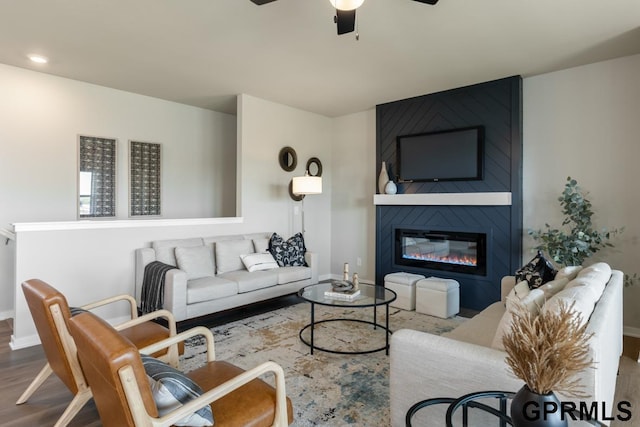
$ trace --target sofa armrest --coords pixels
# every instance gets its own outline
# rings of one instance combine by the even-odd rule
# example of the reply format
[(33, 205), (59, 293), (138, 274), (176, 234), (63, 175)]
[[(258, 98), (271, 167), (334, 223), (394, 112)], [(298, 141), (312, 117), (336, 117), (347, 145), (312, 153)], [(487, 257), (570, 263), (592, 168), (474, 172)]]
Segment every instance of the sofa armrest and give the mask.
[(502, 301), (506, 303), (506, 299), (511, 290), (515, 287), (515, 276), (504, 276), (501, 281), (501, 301)]
[(311, 269), (311, 284), (315, 284), (319, 281), (318, 277), (319, 273), (318, 271), (319, 265), (318, 253), (309, 251), (306, 251), (305, 256), (305, 260), (307, 264)]
[(163, 308), (173, 313), (176, 321), (181, 321), (187, 319), (187, 273), (176, 268), (168, 271), (165, 276), (164, 299), (164, 303)]
[[(468, 393), (487, 390), (518, 391), (524, 383), (508, 372), (505, 360), (505, 352), (415, 330), (403, 329), (396, 332), (391, 336), (390, 375), (391, 425), (395, 427), (405, 426), (405, 415), (409, 408), (419, 401), (430, 398), (443, 397), (456, 398)], [(447, 405), (438, 405), (418, 412), (413, 419), (413, 425), (440, 427), (444, 424)]]
[(140, 248), (135, 250), (135, 293), (134, 295), (137, 302), (141, 301), (142, 283), (143, 283), (144, 273), (145, 267), (151, 262), (156, 260), (155, 250), (151, 248)]

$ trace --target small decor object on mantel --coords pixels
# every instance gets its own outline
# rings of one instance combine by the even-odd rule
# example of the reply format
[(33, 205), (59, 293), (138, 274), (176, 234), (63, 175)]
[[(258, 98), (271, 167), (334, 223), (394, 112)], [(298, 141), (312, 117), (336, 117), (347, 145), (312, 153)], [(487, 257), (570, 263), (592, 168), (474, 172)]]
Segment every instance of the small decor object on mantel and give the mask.
[(519, 304), (515, 307), (511, 326), (503, 338), (504, 347), (507, 354), (506, 361), (514, 375), (526, 383), (515, 395), (511, 404), (511, 416), (514, 427), (564, 427), (569, 424), (562, 411), (546, 412), (543, 420), (541, 410), (538, 415), (532, 412), (532, 408), (544, 408), (546, 402), (554, 402), (560, 409), (560, 403), (553, 391), (559, 391), (575, 397), (588, 397), (582, 391), (583, 385), (573, 376), (578, 372), (594, 364), (589, 356), (588, 344), (593, 334), (586, 333), (588, 322), (583, 322), (581, 317), (574, 309), (574, 304), (568, 305), (560, 301), (557, 310), (544, 310), (536, 317), (524, 306)]
[(397, 193), (397, 187), (393, 180), (389, 180), (385, 187), (385, 193), (391, 195), (393, 195)]
[(387, 184), (389, 181), (389, 177), (387, 171), (386, 163), (387, 162), (383, 161), (381, 166), (381, 170), (378, 179), (378, 188), (379, 194), (385, 194), (385, 188)]

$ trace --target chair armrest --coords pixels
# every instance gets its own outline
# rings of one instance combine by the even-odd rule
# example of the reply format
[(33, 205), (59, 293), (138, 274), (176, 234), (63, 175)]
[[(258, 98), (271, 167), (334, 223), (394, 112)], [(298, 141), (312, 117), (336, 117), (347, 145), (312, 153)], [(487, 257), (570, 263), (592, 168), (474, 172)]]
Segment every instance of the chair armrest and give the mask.
[(116, 302), (127, 300), (130, 304), (130, 308), (131, 318), (134, 319), (138, 317), (136, 301), (134, 297), (126, 294), (120, 295), (111, 297), (91, 303), (82, 306), (81, 308), (87, 310), (91, 310), (95, 308), (99, 307)]
[(176, 322), (174, 317), (172, 313), (167, 310), (159, 310), (149, 313), (143, 315), (122, 323), (113, 326), (116, 330), (120, 331), (131, 327), (140, 324), (159, 318), (163, 318), (167, 320), (170, 336), (175, 336), (177, 333)]
[(307, 264), (311, 269), (311, 284), (315, 284), (318, 283), (319, 255), (317, 252), (305, 251), (305, 260)]
[(152, 354), (192, 337), (201, 335), (205, 337), (207, 344), (207, 361), (215, 361), (215, 353), (214, 338), (212, 332), (204, 326), (198, 326), (150, 345), (146, 347), (139, 349), (139, 352), (145, 354)]
[(162, 425), (172, 425), (177, 421), (214, 401), (219, 399), (262, 375), (271, 372), (275, 375), (276, 403), (274, 426), (284, 427), (288, 425), (284, 372), (281, 366), (272, 361), (268, 361), (257, 366), (235, 377), (204, 393), (204, 394), (162, 417), (156, 420)]
[[(154, 312), (148, 313), (128, 321), (114, 326), (115, 330), (120, 331), (159, 318), (164, 318), (167, 320), (169, 332), (169, 337), (174, 337), (177, 333), (176, 322), (172, 313), (167, 310), (158, 310)], [(174, 368), (178, 368), (179, 362), (179, 350), (177, 345), (171, 345), (171, 344), (166, 347), (170, 347), (166, 354), (158, 358), (173, 366)]]

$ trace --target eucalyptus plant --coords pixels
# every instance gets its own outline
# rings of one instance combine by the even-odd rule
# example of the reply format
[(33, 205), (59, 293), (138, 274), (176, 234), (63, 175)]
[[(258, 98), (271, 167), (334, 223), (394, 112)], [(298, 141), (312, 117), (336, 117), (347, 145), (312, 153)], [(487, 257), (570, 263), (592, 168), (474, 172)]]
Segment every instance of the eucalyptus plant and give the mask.
[(556, 263), (561, 266), (582, 265), (584, 260), (590, 257), (605, 247), (612, 247), (611, 239), (624, 231), (624, 227), (616, 228), (611, 230), (603, 229), (596, 229), (592, 222), (593, 211), (591, 202), (585, 196), (575, 179), (568, 177), (564, 190), (558, 200), (562, 207), (564, 218), (560, 228), (555, 228), (545, 223), (545, 229), (529, 230), (528, 234), (539, 244), (534, 248), (543, 251)]

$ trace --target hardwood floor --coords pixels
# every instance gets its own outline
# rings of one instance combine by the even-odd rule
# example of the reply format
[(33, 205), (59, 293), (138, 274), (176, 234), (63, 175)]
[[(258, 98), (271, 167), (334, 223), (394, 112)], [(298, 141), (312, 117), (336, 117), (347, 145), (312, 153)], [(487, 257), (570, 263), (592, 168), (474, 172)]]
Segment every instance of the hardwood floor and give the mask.
[[(12, 331), (10, 320), (0, 321), (0, 402), (0, 424), (15, 427), (50, 426), (54, 424), (73, 397), (65, 385), (53, 374), (34, 395), (24, 405), (14, 405), (16, 401), (45, 363), (45, 356), (40, 346), (13, 351), (9, 347), (10, 338)], [(624, 337), (625, 350), (620, 363), (620, 371), (617, 383), (615, 402), (625, 400), (631, 402), (632, 419), (626, 422), (614, 420), (610, 427), (640, 427), (640, 365), (637, 360), (640, 349), (640, 338)], [(70, 423), (69, 427), (102, 426), (94, 402), (90, 401)]]

